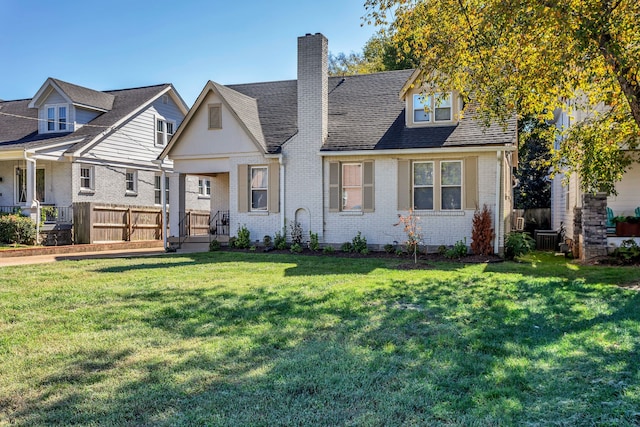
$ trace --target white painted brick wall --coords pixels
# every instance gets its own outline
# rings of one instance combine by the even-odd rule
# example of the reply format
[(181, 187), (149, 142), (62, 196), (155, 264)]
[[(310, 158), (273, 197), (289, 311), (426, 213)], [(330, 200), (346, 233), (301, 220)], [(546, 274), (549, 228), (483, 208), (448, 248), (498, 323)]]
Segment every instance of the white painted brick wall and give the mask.
[[(375, 157), (375, 212), (368, 213), (328, 212), (328, 186), (329, 178), (328, 161), (355, 161), (363, 160), (350, 157), (333, 157), (325, 160), (324, 187), (324, 209), (325, 215), (324, 242), (338, 245), (351, 240), (359, 230), (370, 245), (378, 245), (405, 241), (406, 237), (402, 225), (394, 226), (398, 221), (398, 214), (405, 215), (409, 212), (397, 210), (397, 157)], [(415, 213), (419, 217), (425, 244), (430, 246), (451, 245), (466, 238), (467, 245), (471, 245), (471, 234), (474, 209), (451, 212), (424, 211)], [(485, 203), (495, 213), (496, 163), (495, 153), (478, 153), (479, 185), (479, 201), (481, 207)], [(435, 157), (422, 156), (402, 157), (413, 160), (431, 160)], [(460, 158), (454, 156), (450, 159)]]

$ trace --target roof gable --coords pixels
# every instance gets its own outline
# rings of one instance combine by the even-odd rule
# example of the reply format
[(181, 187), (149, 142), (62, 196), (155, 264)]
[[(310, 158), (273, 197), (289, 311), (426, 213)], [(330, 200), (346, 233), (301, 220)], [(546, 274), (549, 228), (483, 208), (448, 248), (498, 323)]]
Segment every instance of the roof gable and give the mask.
[(48, 78), (47, 80), (34, 96), (29, 104), (29, 108), (38, 108), (52, 90), (55, 90), (70, 103), (76, 106), (104, 112), (109, 111), (113, 108), (114, 96), (108, 93), (94, 90), (62, 81), (54, 78)]
[(169, 143), (162, 152), (159, 157), (161, 159), (169, 155), (174, 151), (193, 122), (197, 120), (196, 115), (202, 112), (211, 95), (216, 96), (235, 120), (259, 151), (266, 154), (268, 151), (259, 117), (257, 101), (249, 96), (245, 95), (230, 88), (212, 81), (208, 81), (180, 126)]

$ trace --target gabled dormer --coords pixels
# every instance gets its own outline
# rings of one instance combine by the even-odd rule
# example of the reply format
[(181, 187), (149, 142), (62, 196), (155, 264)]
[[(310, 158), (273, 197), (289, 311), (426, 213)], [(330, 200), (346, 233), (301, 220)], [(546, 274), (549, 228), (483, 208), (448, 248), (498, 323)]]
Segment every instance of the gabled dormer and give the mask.
[(420, 80), (421, 71), (417, 69), (406, 82), (399, 95), (401, 100), (405, 101), (406, 115), (406, 127), (413, 127), (438, 126), (455, 126), (458, 122), (460, 112), (463, 107), (461, 99), (458, 92), (434, 87)]
[(29, 108), (37, 108), (39, 121), (38, 134), (69, 133), (75, 131), (101, 114), (112, 109), (115, 96), (72, 84), (49, 77), (29, 103)]

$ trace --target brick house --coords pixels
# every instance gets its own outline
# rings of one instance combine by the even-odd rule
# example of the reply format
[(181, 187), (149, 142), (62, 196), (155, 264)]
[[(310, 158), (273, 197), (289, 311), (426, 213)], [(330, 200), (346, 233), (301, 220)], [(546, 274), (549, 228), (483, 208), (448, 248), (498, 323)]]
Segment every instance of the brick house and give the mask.
[[(320, 242), (337, 246), (352, 239), (359, 231), (373, 247), (404, 241), (406, 237), (401, 227), (394, 227), (399, 215), (413, 209), (420, 218), (425, 244), (431, 248), (463, 241), (470, 245), (473, 213), (485, 204), (491, 209), (497, 236), (494, 243), (495, 253), (502, 251), (505, 231), (510, 230), (510, 214), (512, 210), (511, 172), (516, 160), (517, 141), (515, 117), (507, 126), (484, 127), (469, 117), (457, 118), (463, 102), (456, 92), (438, 89), (434, 98), (420, 96), (424, 87), (417, 71), (410, 70), (341, 77), (328, 77), (328, 42), (320, 33), (298, 37), (298, 71), (296, 80), (231, 85), (207, 82), (183, 123), (159, 157), (163, 161), (171, 161), (180, 181), (189, 175), (207, 176), (211, 185), (211, 212), (228, 212), (231, 234), (242, 224), (248, 228), (254, 241), (287, 228), (295, 220), (303, 227), (303, 236), (318, 232)], [(178, 230), (178, 222), (188, 207), (183, 185), (172, 187), (171, 230)]]

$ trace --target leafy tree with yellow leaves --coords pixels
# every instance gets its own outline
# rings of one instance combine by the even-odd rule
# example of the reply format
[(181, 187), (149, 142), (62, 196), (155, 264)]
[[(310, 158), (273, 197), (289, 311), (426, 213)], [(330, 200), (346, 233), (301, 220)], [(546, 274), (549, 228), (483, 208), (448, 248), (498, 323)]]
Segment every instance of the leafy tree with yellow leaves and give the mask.
[(504, 121), (516, 112), (520, 117), (535, 116), (542, 120), (550, 120), (559, 108), (570, 112), (588, 111), (588, 118), (579, 124), (563, 131), (561, 149), (554, 155), (556, 170), (563, 168), (580, 173), (583, 190), (591, 192), (602, 190), (615, 193), (614, 186), (634, 158), (640, 134), (640, 2), (636, 0), (366, 0), (365, 23), (386, 27), (401, 52), (420, 59), (423, 80), (432, 82), (435, 86), (458, 90), (469, 105), (474, 105), (476, 117), (485, 122)]

